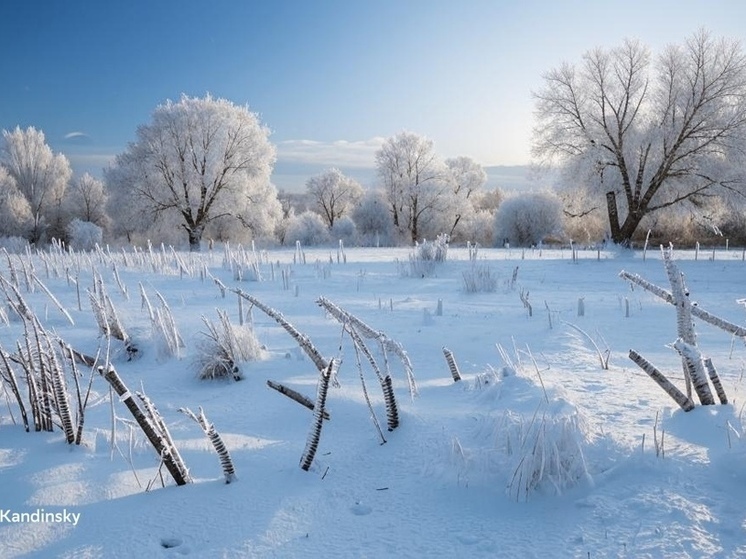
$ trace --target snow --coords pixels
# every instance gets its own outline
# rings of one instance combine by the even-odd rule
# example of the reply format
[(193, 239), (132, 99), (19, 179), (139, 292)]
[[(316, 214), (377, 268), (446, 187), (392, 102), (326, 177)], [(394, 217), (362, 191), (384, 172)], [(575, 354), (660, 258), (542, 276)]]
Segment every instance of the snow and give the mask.
[[(195, 482), (177, 487), (164, 468), (162, 488), (156, 454), (118, 397), (110, 401), (108, 385), (96, 372), (81, 446), (67, 445), (62, 431), (25, 433), (15, 401), (0, 391), (0, 557), (734, 557), (746, 555), (746, 447), (743, 441), (744, 343), (696, 318), (697, 349), (713, 360), (729, 398), (728, 405), (698, 406), (687, 414), (627, 357), (634, 348), (683, 390), (681, 358), (671, 346), (677, 337), (675, 307), (618, 277), (622, 269), (670, 290), (660, 255), (599, 250), (478, 249), (476, 263), (498, 279), (495, 291), (466, 292), (462, 273), (473, 266), (466, 249), (453, 248), (429, 277), (404, 277), (410, 249), (339, 249), (271, 250), (257, 254), (261, 281), (237, 281), (221, 250), (197, 255), (158, 250), (36, 255), (9, 258), (22, 279), (21, 262), (33, 262), (34, 272), (74, 320), (74, 327), (39, 284), (20, 292), (46, 327), (89, 356), (105, 346), (84, 290), (93, 286), (93, 269), (100, 273), (119, 318), (142, 355), (129, 362), (124, 348), (112, 343), (112, 363), (131, 391), (143, 390), (159, 409)], [(318, 452), (308, 473), (299, 467), (314, 413), (266, 386), (269, 378), (314, 399), (319, 376), (313, 363), (275, 320), (246, 303), (244, 308), (265, 351), (261, 360), (240, 363), (243, 380), (198, 381), (196, 363), (207, 317), (213, 319), (220, 308), (238, 325), (238, 297), (228, 290), (224, 298), (210, 275), (272, 307), (308, 338), (326, 359), (341, 358), (336, 386), (330, 385)], [(370, 368), (364, 368), (367, 389), (386, 442), (382, 444), (362, 391), (354, 347), (340, 324), (316, 304), (321, 295), (402, 346), (412, 364), (418, 393), (412, 398), (400, 359), (387, 352), (402, 425), (389, 433), (379, 383)], [(746, 267), (741, 250), (673, 253), (695, 304), (735, 324), (743, 324)], [(147, 310), (140, 301), (138, 282), (154, 302), (157, 291), (167, 303), (185, 346), (172, 356), (161, 351)], [(177, 410), (201, 408), (223, 438), (235, 465), (237, 481), (226, 485), (217, 455), (199, 425)], [(78, 522), (11, 523), (11, 514), (40, 511), (80, 516)], [(22, 322), (8, 309), (9, 321), (0, 325), (0, 343), (9, 354), (23, 335)], [(463, 380), (454, 383), (442, 348), (452, 351)], [(599, 353), (609, 350), (608, 369), (602, 369)], [(112, 446), (112, 407), (116, 418), (116, 447)], [(384, 363), (375, 341), (367, 340), (373, 354)], [(519, 293), (533, 306), (530, 317)], [(82, 290), (80, 310), (74, 278)], [(9, 279), (7, 258), (0, 272)]]

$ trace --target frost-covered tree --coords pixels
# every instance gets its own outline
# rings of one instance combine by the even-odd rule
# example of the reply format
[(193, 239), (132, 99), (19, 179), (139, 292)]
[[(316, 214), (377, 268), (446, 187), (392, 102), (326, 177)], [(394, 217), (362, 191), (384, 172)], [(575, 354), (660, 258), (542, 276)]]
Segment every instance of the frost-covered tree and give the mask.
[(43, 239), (50, 222), (57, 220), (61, 202), (72, 173), (69, 162), (63, 154), (55, 154), (46, 142), (44, 133), (32, 127), (23, 130), (18, 126), (13, 131), (3, 130), (3, 144), (0, 150), (0, 163), (14, 180), (17, 189), (27, 201), (32, 217), (32, 224), (29, 235), (30, 242), (37, 243)]
[(0, 166), (0, 237), (27, 237), (30, 231), (33, 220), (29, 204), (25, 197), (16, 189), (15, 180), (8, 173), (4, 167)]
[(548, 163), (565, 165), (567, 179), (594, 194), (591, 207), (606, 208), (611, 238), (616, 243), (627, 244), (646, 215), (677, 204), (699, 204), (704, 197), (743, 195), (745, 186), (743, 165), (746, 148), (746, 58), (738, 41), (714, 38), (703, 29), (679, 45), (668, 46), (654, 62), (648, 49), (637, 41), (627, 40), (619, 47), (608, 49), (597, 48), (586, 53), (579, 65), (565, 64), (545, 74), (543, 87), (535, 94), (537, 102), (537, 123), (534, 134), (533, 153)]
[(298, 215), (291, 217), (288, 221), (284, 238), (286, 243), (293, 244), (299, 240), (302, 246), (310, 246), (328, 244), (330, 241), (329, 230), (323, 218), (315, 212), (311, 211), (306, 211)]
[(505, 241), (518, 246), (527, 246), (539, 243), (548, 236), (560, 235), (562, 231), (563, 212), (561, 199), (552, 192), (545, 191), (514, 194), (503, 201), (495, 215), (495, 238), (499, 241)]
[(193, 98), (183, 95), (179, 102), (168, 101), (155, 109), (150, 123), (137, 127), (137, 138), (116, 160), (105, 176), (108, 187), (114, 198), (128, 197), (121, 190), (133, 189), (134, 195), (151, 216), (171, 215), (187, 233), (190, 250), (199, 250), (205, 228), (214, 220), (224, 218), (236, 219), (248, 227), (255, 227), (258, 221), (263, 228), (266, 220), (257, 219), (268, 207), (277, 205), (276, 189), (270, 184), (269, 179), (275, 159), (275, 148), (269, 141), (269, 130), (261, 124), (257, 115), (224, 99), (215, 99), (208, 95), (203, 98)]
[(501, 203), (504, 198), (503, 192), (498, 187), (491, 190), (483, 190), (476, 192), (472, 197), (474, 206), (478, 210), (483, 210), (494, 213)]
[(110, 221), (107, 211), (107, 193), (103, 182), (88, 173), (84, 173), (83, 175), (72, 181), (68, 191), (65, 203), (68, 215), (81, 221), (93, 223), (103, 229), (108, 228)]
[(469, 157), (462, 156), (445, 160), (447, 179), (450, 185), (450, 192), (448, 192), (444, 211), (437, 216), (428, 220), (428, 230), (423, 232), (431, 239), (441, 233), (447, 233), (453, 243), (472, 240), (465, 237), (463, 223), (471, 219), (476, 210), (475, 203), (478, 197), (479, 192), (486, 182), (487, 176), (482, 166)]
[(334, 226), (335, 220), (349, 214), (363, 195), (363, 188), (357, 181), (344, 175), (341, 171), (335, 168), (331, 168), (323, 173), (310, 178), (306, 183), (306, 189), (319, 213), (325, 220), (330, 228)]
[(483, 167), (470, 157), (461, 156), (459, 157), (446, 159), (445, 164), (448, 170), (453, 189), (456, 194), (461, 195), (468, 199), (485, 185), (487, 179), (487, 175)]
[(387, 199), (383, 191), (379, 190), (368, 190), (354, 210), (352, 216), (356, 226), (359, 242), (366, 246), (390, 246), (394, 240), (394, 226)]
[(425, 137), (409, 132), (404, 131), (386, 140), (376, 154), (377, 172), (382, 184), (394, 225), (400, 234), (407, 235), (413, 243), (419, 239), (422, 222), (444, 212), (448, 206), (448, 197), (451, 187), (448, 180), (446, 167), (434, 151), (433, 142)]
[(162, 225), (165, 221), (169, 229), (174, 227), (178, 232), (179, 224), (172, 214), (164, 214), (155, 220), (156, 214), (148, 200), (135, 189), (129, 181), (130, 170), (126, 167), (120, 166), (112, 166), (105, 170), (105, 181), (107, 200), (107, 210), (111, 218), (110, 232), (114, 237), (123, 239), (131, 243), (151, 239), (163, 241), (160, 236), (153, 235), (152, 227)]

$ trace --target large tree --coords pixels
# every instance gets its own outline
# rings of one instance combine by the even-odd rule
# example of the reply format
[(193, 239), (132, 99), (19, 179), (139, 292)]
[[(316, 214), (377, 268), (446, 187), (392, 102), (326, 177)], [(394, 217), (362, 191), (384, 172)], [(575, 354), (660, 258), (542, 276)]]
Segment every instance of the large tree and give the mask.
[(48, 226), (53, 221), (57, 219), (57, 214), (69, 180), (72, 174), (69, 162), (63, 154), (55, 154), (46, 142), (44, 133), (32, 127), (23, 130), (17, 126), (13, 131), (3, 130), (3, 144), (0, 150), (0, 164), (6, 169), (9, 176), (13, 179), (18, 192), (26, 199), (31, 213), (32, 225), (29, 236), (29, 242), (37, 243), (43, 239)]
[[(586, 53), (579, 65), (564, 64), (545, 75), (543, 88), (535, 94), (537, 102), (537, 124), (534, 134), (533, 154), (546, 162), (562, 164), (572, 186), (590, 191), (597, 210), (606, 206), (611, 237), (615, 243), (628, 244), (643, 218), (653, 212), (679, 204), (700, 204), (705, 197), (743, 194), (744, 180), (742, 164), (746, 147), (746, 59), (738, 41), (712, 38), (706, 31), (700, 31), (680, 45), (670, 45), (653, 63), (648, 49), (637, 41), (627, 40), (618, 48), (593, 50)], [(576, 208), (576, 213), (593, 211), (592, 207)]]
[(314, 202), (322, 217), (329, 228), (333, 227), (335, 220), (350, 213), (363, 196), (363, 188), (358, 182), (351, 178), (346, 176), (336, 168), (332, 168), (321, 174), (310, 178), (306, 183), (306, 188), (309, 195)]
[(448, 195), (451, 189), (444, 164), (434, 151), (433, 142), (425, 137), (405, 131), (387, 139), (376, 154), (377, 173), (381, 180), (394, 225), (400, 233), (409, 235), (412, 242), (418, 242), (422, 220), (444, 212), (447, 208)]
[(470, 157), (461, 156), (444, 160), (452, 190), (452, 204), (449, 218), (450, 222), (447, 232), (453, 239), (455, 235), (460, 222), (468, 220), (476, 210), (474, 203), (477, 197), (473, 196), (481, 190), (487, 180), (487, 174), (483, 167)]
[(204, 98), (183, 97), (176, 103), (169, 101), (157, 107), (150, 123), (138, 127), (136, 141), (117, 157), (113, 167), (106, 171), (108, 189), (115, 191), (113, 199), (127, 199), (122, 190), (131, 189), (138, 203), (152, 214), (165, 214), (166, 219), (176, 219), (187, 234), (190, 250), (199, 250), (205, 228), (215, 220), (235, 219), (251, 228), (256, 221), (251, 215), (265, 212), (265, 205), (277, 206), (276, 191), (268, 182), (275, 159), (275, 148), (269, 141), (269, 130), (261, 124), (257, 115), (224, 99), (214, 99), (209, 95)]

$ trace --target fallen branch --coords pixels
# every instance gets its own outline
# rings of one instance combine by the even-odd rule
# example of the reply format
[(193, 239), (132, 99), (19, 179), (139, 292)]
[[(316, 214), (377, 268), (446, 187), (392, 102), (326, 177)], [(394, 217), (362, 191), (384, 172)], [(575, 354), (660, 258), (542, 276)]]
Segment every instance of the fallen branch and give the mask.
[(686, 412), (691, 411), (695, 406), (694, 402), (689, 398), (674, 385), (653, 365), (638, 353), (634, 350), (630, 350), (629, 355), (630, 359), (634, 362), (656, 382), (666, 393), (670, 395), (679, 406)]
[[(313, 411), (315, 406), (313, 402), (309, 398), (298, 392), (284, 385), (270, 380), (265, 381), (269, 387), (288, 397), (307, 408)], [(331, 415), (324, 409), (323, 415), (323, 419), (329, 420)]]
[(106, 371), (103, 366), (99, 366), (98, 371), (111, 386), (128, 409), (162, 460), (167, 469), (174, 479), (177, 485), (186, 485), (190, 480), (185, 477), (165, 443), (162, 436), (158, 432), (153, 424), (140, 408), (132, 394), (124, 384), (114, 368), (110, 366)]

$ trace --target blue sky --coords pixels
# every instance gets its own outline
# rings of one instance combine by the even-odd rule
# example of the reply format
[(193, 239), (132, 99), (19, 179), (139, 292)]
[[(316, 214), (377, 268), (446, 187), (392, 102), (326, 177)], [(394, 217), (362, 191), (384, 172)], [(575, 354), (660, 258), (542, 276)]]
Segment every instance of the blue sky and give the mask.
[(101, 168), (134, 139), (137, 126), (148, 121), (154, 108), (167, 99), (177, 100), (182, 95), (223, 97), (259, 113), (279, 151), (274, 182), (283, 189), (303, 188), (305, 180), (325, 167), (336, 166), (354, 176), (371, 181), (374, 154), (383, 139), (405, 129), (430, 137), (443, 157), (468, 155), (486, 166), (528, 164), (533, 106), (531, 92), (540, 86), (542, 73), (566, 61), (578, 61), (583, 52), (595, 47), (616, 45), (625, 37), (639, 38), (656, 51), (666, 44), (681, 41), (703, 26), (714, 34), (746, 40), (746, 2), (739, 0), (678, 1), (632, 0), (559, 1), (442, 0), (209, 0), (3, 0), (0, 4), (0, 129), (34, 126), (44, 131), (51, 147), (68, 155), (76, 172), (101, 175)]

